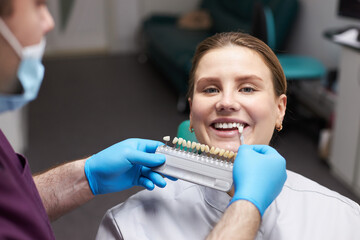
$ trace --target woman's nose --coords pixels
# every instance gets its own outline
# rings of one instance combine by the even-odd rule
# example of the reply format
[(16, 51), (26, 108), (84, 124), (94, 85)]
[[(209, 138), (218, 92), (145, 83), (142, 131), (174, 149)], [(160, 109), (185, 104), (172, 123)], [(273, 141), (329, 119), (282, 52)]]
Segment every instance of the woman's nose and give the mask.
[(45, 34), (53, 29), (55, 25), (53, 18), (48, 9), (47, 6), (43, 6), (42, 12), (42, 16), (43, 28), (44, 34)]
[(216, 104), (216, 110), (219, 111), (237, 111), (240, 109), (240, 105), (239, 101), (236, 100), (236, 98), (233, 93), (223, 93), (220, 97), (219, 101)]

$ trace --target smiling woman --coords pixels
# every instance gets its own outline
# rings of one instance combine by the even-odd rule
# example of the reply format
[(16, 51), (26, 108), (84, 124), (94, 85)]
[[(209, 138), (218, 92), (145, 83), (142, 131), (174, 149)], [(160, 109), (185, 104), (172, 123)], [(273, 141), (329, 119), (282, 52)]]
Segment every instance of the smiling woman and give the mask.
[[(217, 123), (239, 123), (244, 125), (244, 136), (246, 144), (269, 144), (271, 138), (275, 127), (280, 128), (285, 113), (286, 105), (286, 82), (285, 78), (282, 74), (280, 79), (275, 77), (265, 63), (261, 54), (236, 42), (235, 39), (228, 38), (228, 42), (222, 43), (223, 46), (210, 49), (199, 59), (195, 56), (194, 65), (194, 69), (191, 73), (190, 81), (194, 81), (190, 85), (189, 99), (190, 107), (190, 119), (191, 125), (194, 129), (197, 138), (200, 142), (236, 151), (239, 146), (239, 138), (237, 129), (229, 129), (217, 128)], [(276, 61), (272, 68), (281, 69), (280, 64)], [(210, 38), (206, 41), (211, 41), (218, 42), (216, 38)], [(275, 90), (275, 86), (283, 86), (283, 89)], [(270, 59), (275, 57), (268, 54)], [(221, 38), (220, 34), (217, 38)], [(268, 50), (268, 53), (273, 53)]]
[[(281, 130), (286, 107), (286, 80), (279, 61), (269, 47), (259, 40), (249, 35), (240, 33), (223, 33), (212, 36), (200, 43), (195, 54), (189, 82), (190, 121), (199, 143), (234, 151), (241, 149), (238, 126), (245, 126), (242, 133), (246, 145), (268, 145), (275, 129)], [(178, 180), (177, 182), (169, 182), (164, 190), (149, 192), (142, 191), (123, 203), (109, 210), (100, 226), (97, 239), (203, 239), (207, 236), (226, 209), (233, 195), (233, 190), (226, 193)], [(288, 170), (285, 184), (281, 192), (264, 213), (256, 239), (356, 239), (360, 237), (360, 209), (358, 204), (318, 184)], [(234, 162), (241, 162), (245, 156), (238, 156)], [(265, 176), (264, 172), (254, 177), (261, 178)], [(247, 168), (242, 170), (242, 174), (246, 175)], [(252, 157), (251, 162), (256, 161)]]

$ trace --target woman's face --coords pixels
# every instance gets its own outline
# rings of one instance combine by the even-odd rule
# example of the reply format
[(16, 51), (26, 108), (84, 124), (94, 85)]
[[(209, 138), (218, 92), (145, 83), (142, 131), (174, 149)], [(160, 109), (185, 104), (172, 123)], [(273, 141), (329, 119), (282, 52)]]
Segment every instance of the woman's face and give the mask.
[(230, 150), (237, 151), (240, 144), (238, 129), (229, 123), (239, 123), (244, 125), (243, 135), (245, 144), (269, 144), (271, 137), (272, 137), (275, 126), (281, 124), (285, 113), (286, 105), (286, 97), (284, 94), (279, 97), (275, 96), (271, 72), (258, 53), (248, 48), (237, 46), (229, 46), (222, 48), (211, 50), (202, 57), (195, 73), (194, 91), (192, 99), (189, 99), (190, 105), (190, 120), (198, 141), (208, 145)]

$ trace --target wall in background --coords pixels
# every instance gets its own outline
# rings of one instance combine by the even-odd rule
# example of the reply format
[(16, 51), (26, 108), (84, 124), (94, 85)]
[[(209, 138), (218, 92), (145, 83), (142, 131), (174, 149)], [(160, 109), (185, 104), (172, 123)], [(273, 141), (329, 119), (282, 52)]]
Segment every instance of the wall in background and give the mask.
[(138, 0), (110, 0), (105, 2), (104, 1), (106, 12), (105, 21), (107, 25), (108, 50), (113, 53), (119, 52), (124, 53), (132, 53), (138, 51), (140, 45), (139, 40), (139, 36), (141, 28), (141, 24), (144, 19), (154, 13), (180, 14), (193, 9), (198, 5), (199, 0)]
[(48, 6), (56, 24), (55, 29), (47, 34), (47, 53), (58, 54), (79, 53), (89, 51), (97, 51), (106, 49), (108, 44), (105, 25), (105, 7), (104, 3), (109, 1), (87, 0), (75, 0), (74, 4), (65, 29), (61, 29), (60, 25), (60, 6), (59, 4), (61, 0), (56, 1), (49, 1)]
[(325, 64), (327, 68), (336, 68), (339, 62), (340, 48), (339, 46), (327, 40), (323, 36), (323, 32), (328, 29), (344, 27), (350, 25), (356, 25), (360, 26), (360, 20), (358, 21), (344, 18), (337, 16), (337, 8), (338, 0), (300, 0), (300, 12), (291, 37), (290, 42), (289, 51), (293, 53), (309, 55), (317, 58)]
[(49, 1), (49, 9), (52, 14), (57, 25), (53, 31), (48, 34), (48, 39), (47, 54), (75, 54), (89, 52), (105, 51), (126, 53), (138, 51), (139, 45), (138, 41), (138, 36), (143, 19), (156, 12), (175, 14), (180, 14), (193, 9), (198, 5), (199, 0), (108, 0), (104, 1), (90, 0), (75, 0), (75, 2), (66, 28), (63, 32), (60, 28), (60, 6), (58, 1)]
[(170, 1), (166, 0), (139, 0), (139, 1), (141, 8), (142, 16), (145, 17), (150, 15), (154, 13), (160, 13), (179, 14), (184, 13), (188, 11), (192, 10), (198, 7), (200, 0), (174, 0)]
[(106, 24), (108, 44), (108, 50), (113, 53), (118, 52), (124, 53), (133, 52), (137, 50), (138, 44), (136, 40), (141, 20), (139, 8), (139, 1), (133, 0), (109, 0), (107, 1), (102, 1), (106, 6)]
[[(67, 53), (72, 52), (76, 53), (87, 51), (105, 51), (126, 53), (139, 51), (139, 34), (142, 21), (151, 14), (156, 13), (181, 14), (196, 8), (199, 4), (200, 0), (111, 0), (104, 1), (90, 0), (76, 0), (73, 11), (66, 30), (62, 33), (58, 25), (54, 31), (49, 34), (48, 41), (48, 52), (63, 52)], [(289, 49), (290, 53), (303, 54), (315, 57), (319, 59), (329, 68), (335, 68), (338, 64), (340, 51), (340, 47), (324, 38), (322, 33), (329, 28), (342, 27), (356, 24), (360, 26), (360, 21), (342, 18), (337, 16), (337, 8), (338, 0), (300, 0), (301, 7), (299, 15), (290, 39)], [(50, 10), (54, 16), (55, 20), (59, 23), (59, 10), (58, 1), (50, 1), (49, 6)]]

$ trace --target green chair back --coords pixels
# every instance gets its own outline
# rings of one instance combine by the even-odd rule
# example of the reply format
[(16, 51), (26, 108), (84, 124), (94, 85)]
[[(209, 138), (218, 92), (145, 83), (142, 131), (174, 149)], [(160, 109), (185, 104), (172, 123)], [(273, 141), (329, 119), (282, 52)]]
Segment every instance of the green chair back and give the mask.
[(177, 136), (178, 138), (182, 138), (192, 142), (198, 142), (194, 133), (190, 132), (189, 128), (190, 124), (190, 120), (184, 120), (178, 127)]
[[(326, 74), (326, 70), (324, 65), (318, 60), (312, 57), (289, 54), (278, 53), (277, 56), (284, 71), (287, 80), (299, 80), (316, 79), (320, 79), (324, 78)], [(269, 6), (258, 4), (257, 3), (255, 11), (255, 20), (259, 22), (253, 26), (260, 29), (252, 29), (255, 36), (261, 39), (271, 48), (276, 52), (276, 33), (277, 31), (275, 26), (274, 17), (272, 10)]]

